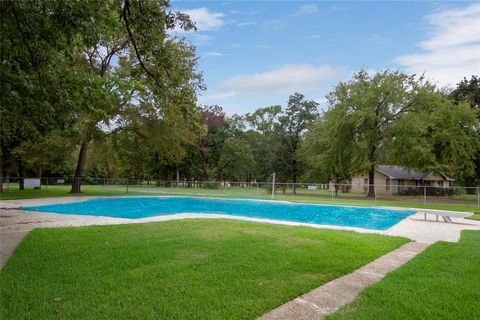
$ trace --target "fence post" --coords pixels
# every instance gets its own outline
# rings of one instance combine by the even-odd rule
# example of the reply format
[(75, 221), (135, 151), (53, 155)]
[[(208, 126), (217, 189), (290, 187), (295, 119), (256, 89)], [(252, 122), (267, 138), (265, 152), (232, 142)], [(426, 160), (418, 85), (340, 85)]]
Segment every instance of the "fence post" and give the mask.
[(426, 209), (427, 205), (427, 200), (426, 189), (426, 185), (423, 186), (424, 192), (424, 206)]
[(480, 187), (477, 187), (477, 204), (480, 208)]
[(126, 191), (127, 195), (129, 191), (128, 187), (129, 187), (128, 183), (128, 179), (126, 179)]
[(272, 184), (272, 199), (274, 199), (275, 189), (275, 180), (276, 174), (274, 171), (273, 175)]
[(48, 190), (48, 177), (46, 177), (46, 190)]

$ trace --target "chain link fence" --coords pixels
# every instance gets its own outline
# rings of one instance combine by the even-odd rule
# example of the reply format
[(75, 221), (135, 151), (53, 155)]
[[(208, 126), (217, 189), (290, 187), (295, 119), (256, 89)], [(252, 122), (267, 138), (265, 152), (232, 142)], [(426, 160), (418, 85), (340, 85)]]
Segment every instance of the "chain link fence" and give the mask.
[[(68, 196), (72, 183), (81, 184), (82, 193), (89, 195), (188, 195), (267, 199), (305, 201), (351, 204), (368, 204), (392, 206), (398, 205), (405, 206), (427, 207), (432, 206), (448, 209), (453, 206), (478, 209), (480, 205), (480, 187), (444, 186), (437, 182), (432, 185), (406, 185), (392, 183), (387, 185), (377, 184), (373, 185), (375, 196), (367, 197), (370, 185), (366, 183), (348, 184), (318, 183), (301, 183), (263, 182), (251, 181), (247, 182), (229, 181), (207, 181), (187, 180), (175, 181), (148, 179), (116, 179), (87, 177), (76, 179), (69, 177), (50, 177), (32, 178), (2, 177), (3, 188), (6, 193), (18, 191), (22, 181), (29, 182), (25, 189), (36, 189), (40, 192), (51, 192), (57, 195), (63, 193)], [(33, 187), (28, 179), (39, 179), (39, 186)]]

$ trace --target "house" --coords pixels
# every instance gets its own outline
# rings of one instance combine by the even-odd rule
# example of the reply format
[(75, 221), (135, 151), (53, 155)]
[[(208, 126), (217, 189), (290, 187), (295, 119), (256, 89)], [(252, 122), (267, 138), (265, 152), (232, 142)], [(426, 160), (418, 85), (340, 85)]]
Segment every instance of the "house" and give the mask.
[[(376, 194), (404, 194), (415, 193), (420, 190), (422, 186), (441, 188), (447, 188), (452, 186), (455, 180), (438, 170), (432, 170), (426, 173), (399, 166), (383, 165), (377, 165), (375, 170), (374, 181)], [(358, 193), (368, 193), (368, 175), (363, 175), (361, 176), (356, 176), (352, 178), (352, 185), (351, 192)]]

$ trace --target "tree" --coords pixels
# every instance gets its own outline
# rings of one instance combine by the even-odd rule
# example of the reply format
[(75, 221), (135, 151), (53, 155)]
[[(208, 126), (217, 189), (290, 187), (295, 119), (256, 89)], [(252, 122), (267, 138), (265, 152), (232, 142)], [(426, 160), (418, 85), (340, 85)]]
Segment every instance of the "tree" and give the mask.
[[(129, 113), (129, 108), (134, 110), (139, 106), (148, 114), (158, 114), (165, 118), (180, 113), (188, 114), (193, 102), (183, 103), (186, 98), (195, 99), (194, 91), (200, 86), (201, 77), (195, 74), (196, 61), (192, 48), (179, 39), (170, 38), (166, 32), (178, 25), (188, 30), (193, 28), (187, 16), (167, 12), (169, 4), (150, 1), (146, 2), (127, 1), (120, 7), (113, 4), (107, 4), (104, 14), (97, 23), (95, 40), (88, 44), (80, 56), (79, 64), (85, 63), (88, 67), (87, 76), (90, 80), (89, 97), (95, 99), (96, 103), (88, 103), (89, 110), (94, 111), (87, 113), (82, 132), (81, 142), (76, 171), (74, 176), (77, 180), (72, 184), (72, 193), (80, 192), (79, 178), (82, 177), (88, 144), (96, 135), (102, 133), (101, 124), (108, 125), (118, 117)], [(117, 129), (122, 127), (116, 124)]]
[(258, 181), (263, 181), (268, 180), (271, 175), (277, 168), (275, 165), (276, 157), (274, 150), (279, 143), (280, 143), (281, 135), (279, 134), (280, 126), (279, 118), (282, 112), (282, 108), (280, 105), (270, 106), (271, 107), (260, 108), (250, 114), (245, 114), (245, 120), (248, 124), (249, 128), (244, 134), (244, 139), (250, 144), (254, 160), (254, 168), (253, 177)]
[(233, 137), (229, 137), (224, 142), (217, 168), (220, 179), (228, 179), (238, 181), (246, 181), (250, 175), (254, 162), (254, 161), (250, 146), (245, 140)]
[(305, 132), (313, 123), (318, 115), (318, 102), (305, 100), (304, 94), (294, 93), (290, 97), (286, 108), (279, 120), (280, 124), (279, 126), (281, 137), (281, 144), (276, 146), (276, 152), (278, 156), (278, 162), (282, 166), (277, 170), (287, 178), (292, 178), (293, 186), (293, 192), (295, 195), (297, 179), (301, 174), (300, 169), (300, 157), (299, 152), (301, 141)]
[[(2, 98), (2, 118), (11, 120), (9, 128), (2, 124), (2, 149), (0, 157), (11, 156), (15, 148), (25, 140), (31, 141), (48, 134), (52, 129), (71, 130), (67, 136), (78, 143), (79, 149), (72, 192), (80, 192), (80, 183), (87, 157), (87, 149), (90, 142), (104, 135), (124, 129), (131, 123), (124, 117), (139, 104), (148, 105), (167, 123), (189, 115), (196, 102), (195, 92), (203, 87), (201, 76), (196, 70), (196, 60), (193, 47), (186, 44), (184, 40), (170, 36), (167, 31), (179, 27), (185, 30), (196, 29), (187, 15), (169, 11), (169, 1), (106, 1), (100, 2), (87, 0), (82, 2), (26, 1), (20, 2), (2, 1), (2, 91), (9, 94)], [(8, 103), (11, 109), (4, 109)], [(4, 162), (0, 160), (0, 169)]]
[[(0, 115), (1, 119), (0, 146), (0, 177), (2, 177), (5, 165), (17, 165), (18, 175), (23, 176), (27, 160), (43, 161), (41, 155), (25, 148), (24, 143), (35, 145), (34, 141), (44, 139), (52, 130), (56, 130), (55, 136), (62, 136), (71, 124), (76, 106), (72, 104), (67, 93), (70, 86), (65, 76), (68, 72), (63, 67), (71, 52), (73, 38), (79, 30), (76, 18), (69, 16), (71, 22), (68, 26), (64, 20), (66, 13), (79, 3), (65, 3), (63, 7), (51, 2), (27, 1), (0, 1), (1, 44), (2, 66), (0, 70)], [(0, 182), (0, 193), (3, 186)], [(40, 171), (34, 173), (40, 175)]]
[(436, 92), (423, 99), (427, 107), (420, 109), (414, 113), (409, 113), (399, 118), (392, 130), (393, 139), (387, 140), (387, 161), (426, 171), (433, 169), (437, 169), (451, 176), (460, 177), (474, 175), (474, 160), (480, 146), (478, 135), (480, 128), (480, 123), (474, 112), (467, 103), (460, 103), (456, 106), (443, 92)]
[(465, 102), (469, 103), (472, 109), (476, 111), (478, 117), (480, 118), (480, 79), (478, 76), (472, 75), (471, 79), (464, 78), (450, 94), (450, 96), (454, 101), (456, 103)]
[(225, 134), (224, 130), (225, 126), (225, 114), (220, 106), (216, 105), (206, 106), (200, 109), (201, 117), (201, 123), (204, 127), (204, 133), (201, 135), (196, 147), (201, 160), (202, 165), (201, 169), (203, 174), (203, 179), (208, 180), (210, 176), (210, 164), (214, 166), (217, 162), (220, 154), (221, 148), (225, 139)]
[[(423, 101), (422, 97), (434, 91), (434, 87), (427, 82), (397, 71), (385, 70), (370, 76), (366, 71), (357, 72), (349, 82), (341, 82), (327, 97), (331, 108), (326, 114), (324, 124), (333, 134), (326, 135), (324, 144), (328, 151), (326, 164), (338, 163), (327, 176), (340, 178), (348, 171), (352, 174), (368, 173), (369, 185), (368, 197), (375, 197), (374, 182), (375, 164), (385, 162), (385, 147), (391, 136), (391, 129), (401, 115), (423, 108)], [(340, 150), (347, 150), (350, 152), (344, 152)]]
[[(466, 77), (465, 79), (458, 83), (456, 88), (450, 93), (450, 97), (452, 98), (456, 105), (458, 105), (464, 102), (468, 103), (472, 109), (476, 112), (477, 118), (480, 119), (480, 77), (473, 75), (469, 81)], [(463, 184), (467, 186), (477, 186), (480, 182), (480, 149), (475, 156), (474, 164), (475, 168), (474, 169), (463, 173), (460, 178)], [(478, 134), (478, 140), (480, 140), (480, 131)]]
[(303, 161), (306, 165), (305, 177), (310, 180), (327, 183), (332, 181), (336, 183), (346, 183), (351, 177), (356, 165), (355, 160), (351, 155), (358, 152), (353, 133), (355, 132), (350, 129), (352, 125), (345, 117), (341, 109), (336, 108), (332, 108), (319, 117), (306, 134), (300, 150), (300, 154)]
[(422, 79), (399, 72), (389, 70), (370, 75), (363, 71), (354, 75), (353, 79), (345, 83), (340, 83), (328, 97), (330, 108), (315, 125), (307, 136), (302, 151), (311, 171), (324, 179), (337, 181), (358, 174), (368, 173), (370, 188), (367, 196), (371, 197), (375, 195), (373, 186), (375, 165), (382, 163), (402, 165), (421, 170), (441, 169), (450, 174), (456, 174), (471, 167), (471, 160), (478, 144), (476, 137), (479, 127), (472, 111), (464, 105), (455, 108), (449, 99), (432, 85)]

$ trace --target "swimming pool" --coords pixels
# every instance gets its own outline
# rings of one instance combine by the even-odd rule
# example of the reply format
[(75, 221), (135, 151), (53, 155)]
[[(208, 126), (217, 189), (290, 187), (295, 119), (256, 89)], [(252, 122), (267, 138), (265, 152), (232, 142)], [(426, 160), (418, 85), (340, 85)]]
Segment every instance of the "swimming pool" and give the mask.
[(311, 204), (267, 201), (184, 197), (123, 197), (121, 198), (100, 198), (79, 202), (23, 207), (24, 210), (66, 214), (103, 216), (135, 219), (163, 215), (183, 213), (198, 213), (230, 215), (307, 223), (355, 227), (380, 230), (386, 230), (415, 212), (411, 210), (399, 210), (379, 208)]

